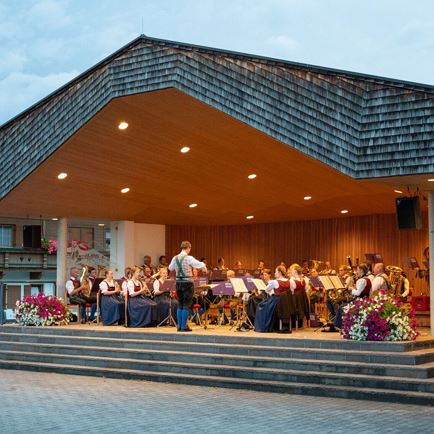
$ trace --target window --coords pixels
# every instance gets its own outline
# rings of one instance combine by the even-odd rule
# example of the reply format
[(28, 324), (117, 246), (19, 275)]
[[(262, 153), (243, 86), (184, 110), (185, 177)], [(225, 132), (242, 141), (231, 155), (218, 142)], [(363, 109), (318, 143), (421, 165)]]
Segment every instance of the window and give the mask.
[(87, 243), (90, 248), (93, 248), (94, 244), (94, 229), (90, 227), (69, 227), (68, 230), (68, 240), (70, 241), (74, 240), (75, 241), (81, 241)]
[(0, 247), (13, 247), (14, 245), (15, 226), (13, 225), (0, 225)]
[(111, 233), (110, 229), (105, 229), (104, 233), (105, 237), (105, 250), (108, 251), (110, 250), (111, 238)]

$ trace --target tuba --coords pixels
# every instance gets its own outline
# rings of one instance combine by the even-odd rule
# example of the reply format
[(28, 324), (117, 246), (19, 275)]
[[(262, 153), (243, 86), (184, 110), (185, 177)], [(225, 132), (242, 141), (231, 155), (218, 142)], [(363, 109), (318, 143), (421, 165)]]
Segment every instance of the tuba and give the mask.
[(87, 274), (89, 271), (89, 266), (83, 265), (82, 263), (82, 273), (80, 279), (81, 293), (83, 296), (88, 297), (90, 296), (91, 288), (90, 282), (87, 278)]

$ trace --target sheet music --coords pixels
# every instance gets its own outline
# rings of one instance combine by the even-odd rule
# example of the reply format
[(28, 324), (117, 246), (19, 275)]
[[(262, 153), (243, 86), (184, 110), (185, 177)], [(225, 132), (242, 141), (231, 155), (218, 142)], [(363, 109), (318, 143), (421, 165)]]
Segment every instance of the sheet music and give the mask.
[(244, 293), (248, 292), (248, 291), (242, 278), (230, 278), (230, 281), (236, 294)]
[(264, 281), (262, 279), (254, 278), (253, 277), (252, 281), (255, 285), (257, 289), (261, 291), (265, 290), (266, 286)]
[(325, 276), (319, 276), (319, 280), (320, 280), (322, 284), (326, 291), (327, 290), (335, 289), (335, 287), (330, 279), (330, 276), (323, 275)]
[(329, 276), (330, 279), (332, 283), (336, 289), (341, 289), (345, 288), (345, 286), (341, 280), (338, 276)]

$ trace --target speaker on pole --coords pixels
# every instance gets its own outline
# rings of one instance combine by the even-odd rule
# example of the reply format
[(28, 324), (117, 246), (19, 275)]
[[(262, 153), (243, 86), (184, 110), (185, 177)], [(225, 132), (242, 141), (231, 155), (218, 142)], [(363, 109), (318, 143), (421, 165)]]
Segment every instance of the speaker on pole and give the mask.
[(25, 225), (27, 226), (23, 226), (23, 247), (30, 248), (41, 248), (41, 226), (39, 225)]
[(411, 197), (402, 197), (396, 198), (396, 210), (398, 229), (401, 230), (417, 230), (422, 229), (422, 220), (420, 208), (420, 201), (418, 196)]

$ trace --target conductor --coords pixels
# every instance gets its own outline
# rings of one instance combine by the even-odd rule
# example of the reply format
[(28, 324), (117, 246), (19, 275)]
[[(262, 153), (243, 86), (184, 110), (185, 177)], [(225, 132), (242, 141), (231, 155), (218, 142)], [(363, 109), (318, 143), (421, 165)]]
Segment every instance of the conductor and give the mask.
[(176, 290), (178, 301), (177, 317), (178, 321), (178, 332), (188, 332), (192, 331), (187, 324), (189, 309), (192, 303), (194, 291), (192, 268), (202, 269), (205, 273), (207, 271), (205, 263), (199, 261), (190, 255), (191, 248), (191, 244), (188, 240), (181, 243), (181, 252), (177, 255), (173, 257), (168, 267), (170, 271), (176, 270)]

